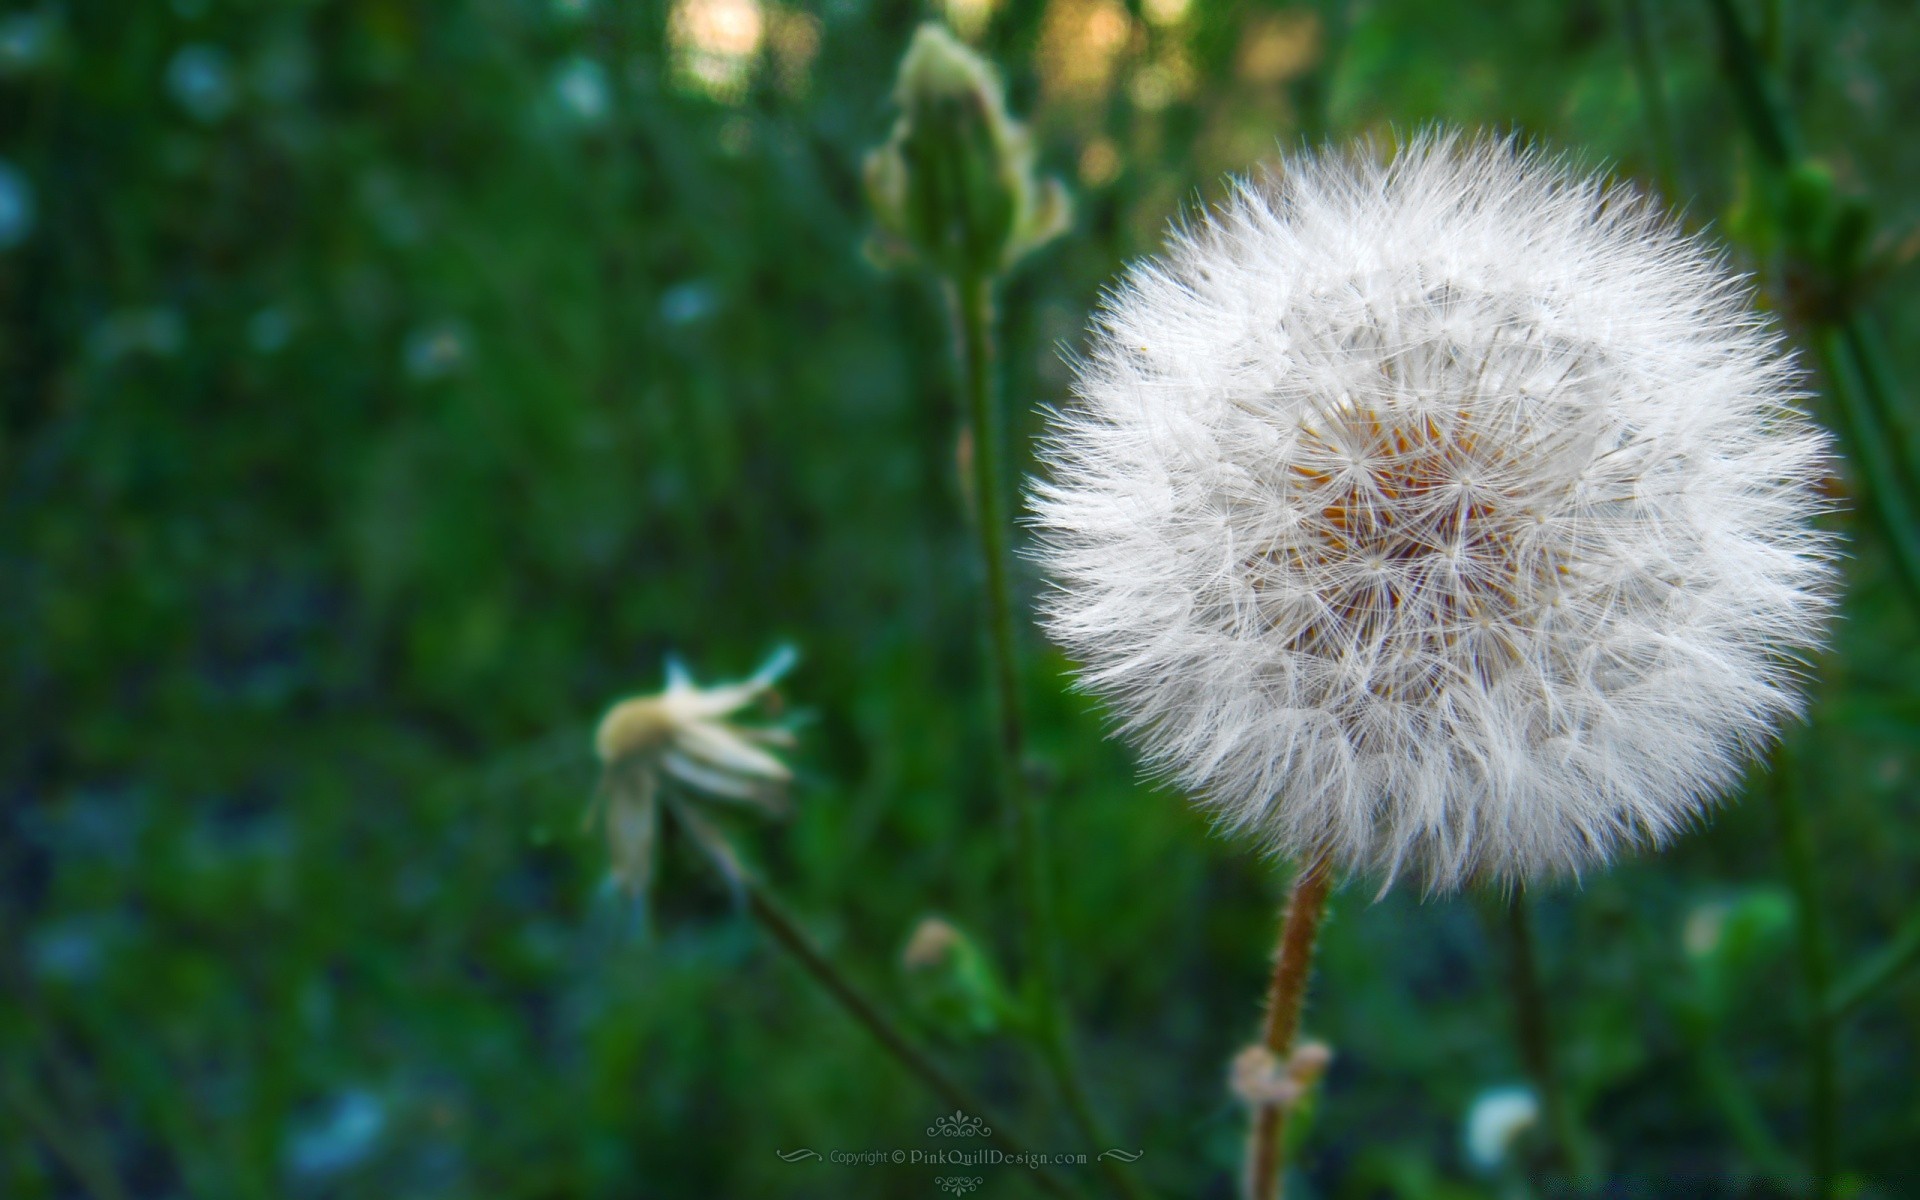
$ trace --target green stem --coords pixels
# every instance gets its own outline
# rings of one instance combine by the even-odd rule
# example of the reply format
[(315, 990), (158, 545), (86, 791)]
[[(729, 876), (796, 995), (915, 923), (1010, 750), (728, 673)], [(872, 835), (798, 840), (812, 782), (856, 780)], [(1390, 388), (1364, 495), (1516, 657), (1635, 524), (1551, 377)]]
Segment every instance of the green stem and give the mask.
[[(984, 574), (990, 654), (996, 700), (996, 766), (1000, 788), (1012, 812), (1026, 921), (1029, 993), (1036, 1007), (1037, 1031), (1043, 1055), (1081, 1135), (1103, 1150), (1115, 1145), (1096, 1112), (1077, 1064), (1058, 963), (1059, 936), (1042, 814), (1027, 787), (1024, 772), (1024, 726), (1019, 677), (1014, 588), (1011, 567), (1011, 528), (1003, 464), (1004, 434), (994, 392), (993, 305), (990, 277), (969, 273), (953, 280), (949, 294), (956, 322), (971, 435), (971, 480), (979, 549)], [(1136, 1197), (1142, 1194), (1132, 1176), (1111, 1160), (1101, 1160), (1102, 1169), (1122, 1196)]]
[(1800, 139), (1779, 89), (1730, 0), (1708, 0), (1721, 37), (1723, 60), (1736, 102), (1765, 161), (1775, 169), (1787, 169), (1801, 157)]
[[(1814, 330), (1818, 354), (1830, 383), (1853, 460), (1862, 468), (1870, 508), (1894, 552), (1902, 580), (1912, 594), (1920, 598), (1920, 521), (1916, 521), (1913, 496), (1920, 471), (1911, 461), (1913, 450), (1896, 388), (1871, 329), (1857, 313), (1837, 320), (1829, 317)], [(1789, 171), (1804, 155), (1799, 133), (1767, 61), (1744, 26), (1731, 0), (1708, 0), (1722, 41), (1722, 59), (1740, 112), (1766, 164), (1779, 174)]]
[(1920, 961), (1920, 913), (1914, 913), (1883, 948), (1847, 976), (1828, 996), (1825, 1008), (1827, 1020), (1839, 1022), (1874, 994)]
[(1623, 0), (1623, 20), (1633, 68), (1641, 95), (1661, 188), (1669, 204), (1679, 202), (1680, 176), (1676, 138), (1667, 102), (1662, 68), (1645, 0)]
[(1739, 1077), (1715, 1037), (1711, 1021), (1703, 1016), (1690, 1021), (1689, 1042), (1701, 1081), (1715, 1105), (1720, 1111), (1736, 1144), (1765, 1177), (1785, 1187), (1805, 1187), (1805, 1175), (1792, 1162), (1773, 1136), (1750, 1090)]
[(1843, 332), (1824, 327), (1814, 332), (1815, 350), (1834, 402), (1835, 414), (1851, 460), (1859, 468), (1867, 494), (1866, 499), (1892, 551), (1902, 582), (1915, 597), (1920, 599), (1920, 524), (1906, 502), (1906, 494), (1899, 485), (1888, 439), (1883, 436), (1852, 355), (1848, 351)]
[[(763, 886), (749, 874), (734, 882), (743, 892), (749, 913), (883, 1049), (946, 1103), (981, 1119), (994, 1130), (996, 1143), (1011, 1154), (1031, 1153), (1033, 1143), (1010, 1132), (1006, 1122), (909, 1039), (903, 1030), (858, 986), (848, 979)], [(1075, 1194), (1051, 1172), (1031, 1172), (1033, 1183), (1052, 1196), (1071, 1196)]]
[(1821, 914), (1821, 892), (1814, 849), (1804, 810), (1801, 773), (1792, 746), (1784, 742), (1777, 756), (1772, 789), (1789, 878), (1795, 893), (1801, 965), (1809, 1012), (1808, 1045), (1809, 1062), (1808, 1099), (1810, 1127), (1812, 1184), (1810, 1194), (1816, 1200), (1827, 1200), (1834, 1195), (1838, 1137), (1836, 1050), (1837, 1026), (1828, 1009), (1831, 955)]
[(1892, 368), (1880, 333), (1866, 313), (1854, 312), (1840, 321), (1839, 332), (1855, 363), (1868, 405), (1880, 427), (1887, 430), (1894, 443), (1893, 455), (1896, 465), (1904, 469), (1901, 480), (1908, 496), (1920, 490), (1920, 457), (1910, 410)]
[(1523, 1064), (1534, 1085), (1546, 1117), (1553, 1161), (1583, 1183), (1592, 1175), (1585, 1151), (1585, 1143), (1578, 1130), (1558, 1074), (1547, 1017), (1546, 995), (1537, 959), (1529, 904), (1523, 892), (1515, 889), (1507, 901), (1504, 924), (1510, 952), (1509, 980), (1515, 1012), (1516, 1032)]

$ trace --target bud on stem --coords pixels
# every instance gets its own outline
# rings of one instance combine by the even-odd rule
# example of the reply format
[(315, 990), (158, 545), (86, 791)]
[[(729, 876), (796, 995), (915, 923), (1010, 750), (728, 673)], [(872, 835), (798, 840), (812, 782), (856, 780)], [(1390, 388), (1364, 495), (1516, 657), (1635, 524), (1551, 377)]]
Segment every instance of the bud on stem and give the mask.
[(949, 278), (996, 276), (1033, 249), (1065, 230), (1069, 208), (1064, 188), (1057, 180), (1036, 178), (1028, 131), (1007, 114), (1000, 80), (991, 65), (936, 23), (920, 27), (902, 61), (894, 98), (901, 112), (888, 142), (870, 155), (866, 165), (867, 188), (887, 241), (918, 256)]

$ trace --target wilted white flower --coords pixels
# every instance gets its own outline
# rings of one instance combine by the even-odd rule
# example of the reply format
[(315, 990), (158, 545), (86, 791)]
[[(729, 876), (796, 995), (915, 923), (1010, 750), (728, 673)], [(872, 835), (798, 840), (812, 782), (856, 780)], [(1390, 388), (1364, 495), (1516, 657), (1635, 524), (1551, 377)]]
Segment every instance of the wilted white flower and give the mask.
[(1035, 503), (1050, 575), (1049, 631), (1084, 662), (1083, 686), (1109, 699), (1154, 766), (1204, 797), (1227, 827), (1252, 832), (1273, 848), (1385, 874), (1416, 870), (1437, 890), (1480, 876), (1511, 880), (1601, 861), (1623, 843), (1662, 840), (1695, 818), (1797, 708), (1798, 655), (1818, 643), (1831, 589), (1830, 543), (1809, 526), (1828, 440), (1795, 409), (1801, 378), (1739, 276), (1644, 197), (1511, 143), (1430, 132), (1385, 157), (1375, 150), (1301, 155), (1176, 234), (1165, 257), (1134, 266), (1107, 301), (1076, 385), (1080, 403), (1055, 418)]
[(1523, 1086), (1507, 1086), (1485, 1090), (1475, 1098), (1467, 1114), (1463, 1134), (1464, 1147), (1469, 1163), (1483, 1171), (1496, 1171), (1505, 1160), (1515, 1140), (1539, 1122), (1541, 1109), (1532, 1090)]
[[(778, 811), (780, 793), (792, 774), (771, 749), (792, 746), (792, 732), (777, 725), (744, 725), (737, 718), (761, 701), (795, 660), (792, 650), (783, 648), (746, 681), (704, 688), (695, 684), (681, 663), (669, 659), (667, 688), (660, 693), (628, 699), (609, 709), (596, 730), (595, 749), (603, 768), (600, 799), (588, 817), (601, 816), (609, 843), (614, 878), (632, 894), (644, 893), (651, 873), (659, 809), (664, 790), (750, 804), (765, 811)], [(681, 808), (678, 813), (684, 826), (729, 875), (738, 871), (729, 851), (698, 817)]]

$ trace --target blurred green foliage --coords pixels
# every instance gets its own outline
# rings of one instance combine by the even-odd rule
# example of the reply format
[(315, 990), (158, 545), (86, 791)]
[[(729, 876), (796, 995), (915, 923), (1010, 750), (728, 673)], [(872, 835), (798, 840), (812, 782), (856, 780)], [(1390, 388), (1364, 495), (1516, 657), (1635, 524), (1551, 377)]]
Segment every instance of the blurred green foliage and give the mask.
[[(939, 1108), (769, 948), (685, 847), (668, 846), (656, 910), (639, 915), (606, 885), (603, 850), (578, 832), (592, 783), (591, 720), (618, 696), (656, 687), (669, 649), (709, 676), (743, 673), (783, 638), (805, 655), (786, 690), (806, 724), (793, 819), (737, 832), (754, 861), (854, 974), (897, 1005), (1049, 1148), (1077, 1149), (1047, 1090), (976, 1003), (1017, 940), (1004, 820), (990, 783), (975, 578), (954, 463), (959, 414), (942, 311), (927, 280), (869, 265), (859, 163), (885, 137), (894, 64), (923, 8), (862, 0), (779, 7), (768, 0), (370, 0), (42, 2), (0, 13), (0, 600), (6, 607), (0, 785), (0, 1195), (26, 1197), (825, 1197), (935, 1194), (929, 1169), (786, 1164), (777, 1150), (920, 1147)], [(1005, 390), (1022, 434), (1067, 393), (1063, 362), (1105, 280), (1181, 210), (1288, 144), (1440, 120), (1518, 128), (1649, 181), (1668, 173), (1691, 222), (1727, 233), (1788, 315), (1792, 242), (1764, 206), (1704, 4), (1644, 4), (1673, 147), (1651, 137), (1621, 0), (1533, 0), (1489, 7), (1390, 0), (1299, 6), (1012, 0), (953, 5), (955, 26), (1007, 67), (1014, 113), (1031, 118), (1042, 165), (1074, 180), (1077, 225), (1016, 277), (1004, 302)], [(1535, 897), (1561, 1068), (1616, 1196), (1775, 1196), (1804, 1168), (1806, 1003), (1795, 968), (1793, 904), (1763, 786), (1671, 851)], [(1034, 637), (1029, 694), (1089, 1073), (1145, 1179), (1172, 1196), (1230, 1196), (1243, 1122), (1224, 1090), (1226, 1062), (1255, 1029), (1277, 874), (1146, 783)], [(1358, 884), (1337, 897), (1308, 1028), (1338, 1049), (1300, 1164), (1299, 1196), (1443, 1198), (1518, 1194), (1531, 1141), (1503, 1179), (1466, 1161), (1461, 1128), (1476, 1095), (1522, 1079), (1487, 900), (1371, 896)], [(1912, 912), (1920, 862), (1915, 631), (1882, 541), (1850, 510), (1849, 597), (1800, 747), (1838, 968), (1863, 960)], [(1906, 380), (1920, 380), (1915, 294), (1920, 26), (1905, 3), (1768, 1), (1743, 8), (1799, 116), (1820, 191), (1872, 203), (1873, 234), (1821, 199), (1826, 245), (1844, 236)], [(1920, 1177), (1920, 988), (1906, 976), (1849, 1016), (1838, 1041), (1844, 1185), (1863, 1197), (1908, 1195)], [(978, 941), (961, 1004), (916, 1002), (899, 951), (926, 914), (943, 913)], [(997, 1170), (982, 1195), (1022, 1190)]]

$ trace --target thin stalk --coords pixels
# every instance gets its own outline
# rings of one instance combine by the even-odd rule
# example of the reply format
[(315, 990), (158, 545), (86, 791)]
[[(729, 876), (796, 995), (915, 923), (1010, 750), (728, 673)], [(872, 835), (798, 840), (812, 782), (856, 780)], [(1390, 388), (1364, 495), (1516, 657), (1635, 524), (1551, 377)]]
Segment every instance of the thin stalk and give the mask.
[(1735, 100), (1765, 161), (1775, 169), (1787, 169), (1802, 156), (1799, 135), (1777, 85), (1730, 0), (1708, 0), (1722, 40), (1722, 57)]
[(1883, 948), (1853, 971), (1828, 994), (1825, 1008), (1827, 1019), (1834, 1022), (1840, 1021), (1881, 989), (1920, 962), (1920, 913), (1915, 913)]
[[(1281, 921), (1261, 1041), (1282, 1068), (1292, 1055), (1304, 1007), (1314, 948), (1332, 886), (1332, 868), (1324, 853), (1301, 870), (1294, 879)], [(1250, 1127), (1246, 1158), (1247, 1200), (1278, 1200), (1282, 1194), (1286, 1105), (1271, 1103), (1257, 1107)]]
[(1904, 468), (1903, 481), (1909, 495), (1920, 490), (1920, 455), (1916, 454), (1917, 443), (1910, 408), (1889, 362), (1884, 342), (1876, 326), (1866, 314), (1855, 311), (1839, 324), (1839, 332), (1857, 367), (1868, 405), (1882, 428), (1893, 438), (1895, 463)]
[(1893, 554), (1902, 582), (1915, 597), (1920, 597), (1920, 524), (1906, 502), (1906, 493), (1899, 487), (1887, 437), (1882, 436), (1854, 360), (1841, 333), (1828, 327), (1814, 333), (1815, 350), (1824, 374), (1850, 458), (1861, 471), (1868, 501)]
[(1804, 810), (1801, 775), (1793, 748), (1783, 742), (1776, 760), (1772, 792), (1789, 876), (1796, 898), (1799, 950), (1808, 1010), (1808, 1101), (1810, 1128), (1811, 1196), (1815, 1200), (1829, 1200), (1834, 1194), (1837, 1165), (1838, 1122), (1836, 1055), (1837, 1026), (1828, 1009), (1831, 956), (1821, 912), (1821, 890), (1814, 849)]
[(1677, 141), (1666, 97), (1662, 67), (1645, 0), (1623, 0), (1623, 19), (1633, 69), (1640, 93), (1662, 192), (1670, 203), (1680, 202), (1680, 173), (1678, 164)]
[(1578, 1130), (1558, 1074), (1547, 1017), (1547, 1005), (1535, 948), (1529, 903), (1522, 891), (1515, 889), (1507, 900), (1504, 924), (1510, 951), (1509, 980), (1515, 1012), (1516, 1032), (1523, 1064), (1539, 1096), (1551, 1141), (1552, 1162), (1582, 1182), (1590, 1177), (1590, 1166), (1584, 1153), (1585, 1143)]
[(1740, 1150), (1768, 1178), (1785, 1187), (1797, 1189), (1805, 1186), (1806, 1176), (1790, 1159), (1774, 1138), (1752, 1093), (1738, 1075), (1715, 1038), (1709, 1022), (1702, 1018), (1691, 1033), (1690, 1042), (1696, 1069), (1711, 1099), (1719, 1110)]
[[(981, 1119), (994, 1130), (996, 1143), (1011, 1154), (1031, 1153), (1032, 1142), (1010, 1132), (1007, 1123), (924, 1052), (867, 994), (841, 972), (812, 939), (757, 880), (748, 874), (735, 882), (743, 894), (748, 912), (883, 1049), (946, 1103)], [(1032, 1181), (1052, 1196), (1072, 1196), (1076, 1194), (1050, 1172), (1035, 1172)]]
[[(1042, 813), (1027, 787), (1024, 772), (1024, 720), (1020, 690), (1014, 592), (1011, 567), (1011, 527), (1003, 467), (1004, 439), (1000, 410), (995, 401), (992, 280), (978, 273), (953, 279), (950, 293), (958, 334), (971, 437), (972, 486), (979, 550), (984, 575), (991, 663), (996, 699), (996, 769), (1002, 793), (1012, 811), (1027, 930), (1028, 979), (1043, 1056), (1081, 1135), (1104, 1150), (1114, 1145), (1095, 1109), (1078, 1066), (1058, 963), (1059, 935)], [(1143, 1195), (1130, 1173), (1111, 1160), (1101, 1160), (1103, 1171), (1122, 1196)]]
[[(1830, 318), (1814, 329), (1816, 348), (1831, 387), (1854, 461), (1861, 467), (1870, 508), (1894, 552), (1903, 582), (1912, 594), (1920, 597), (1920, 521), (1915, 521), (1914, 478), (1920, 471), (1910, 460), (1913, 450), (1890, 372), (1871, 329), (1857, 313), (1836, 322)], [(1730, 0), (1708, 0), (1722, 41), (1722, 58), (1739, 111), (1766, 164), (1775, 171), (1785, 173), (1804, 155), (1799, 133), (1773, 73)]]

